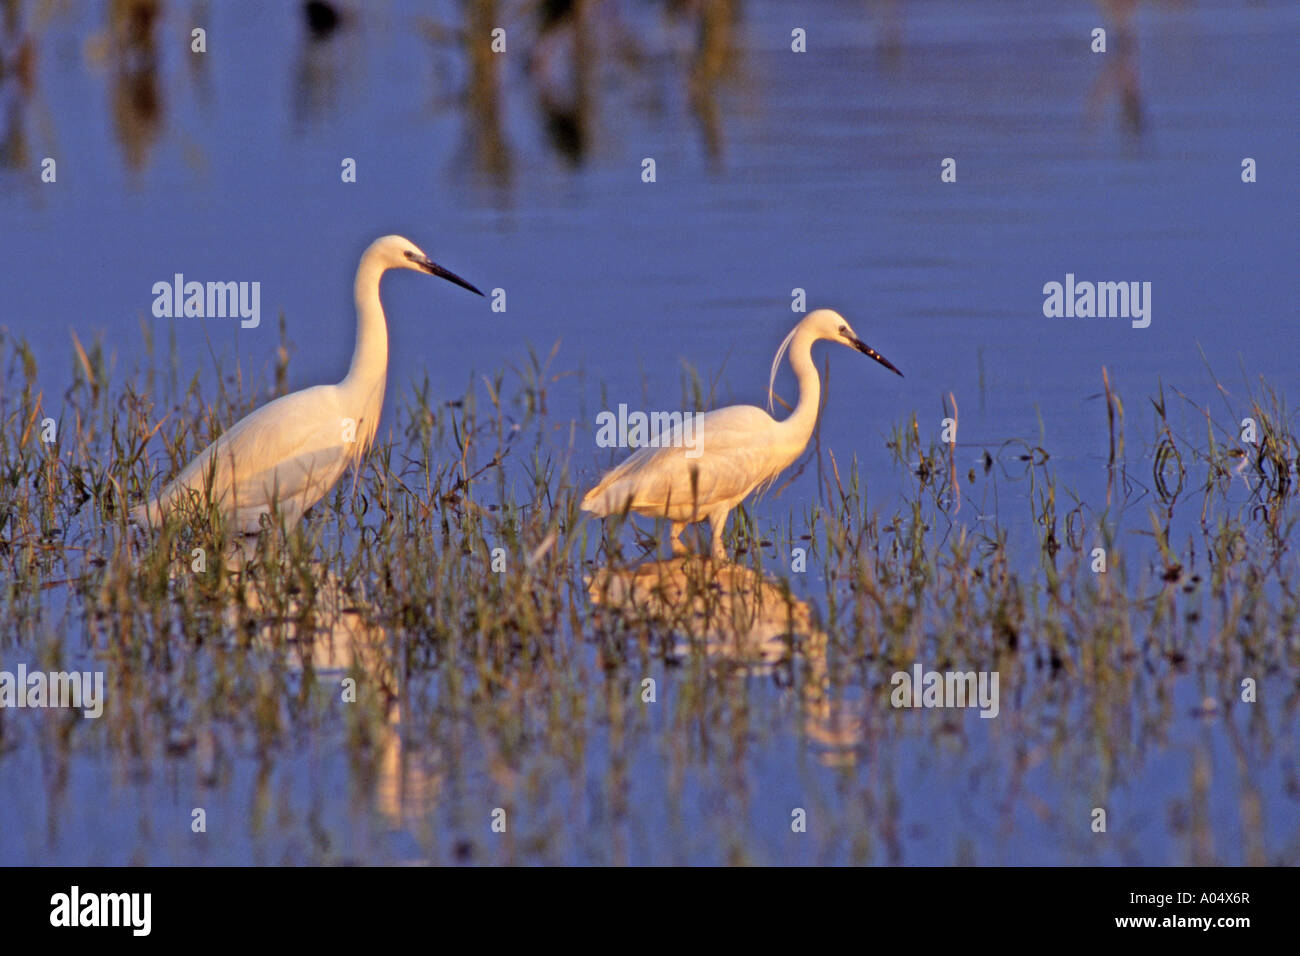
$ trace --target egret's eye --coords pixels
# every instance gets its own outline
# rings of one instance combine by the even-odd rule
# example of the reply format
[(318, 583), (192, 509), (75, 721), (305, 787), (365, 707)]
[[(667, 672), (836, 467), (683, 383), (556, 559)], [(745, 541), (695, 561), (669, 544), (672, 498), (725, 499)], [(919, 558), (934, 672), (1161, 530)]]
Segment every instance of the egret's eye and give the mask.
[(838, 332), (842, 335), (849, 335), (849, 330), (847, 326), (841, 326)]

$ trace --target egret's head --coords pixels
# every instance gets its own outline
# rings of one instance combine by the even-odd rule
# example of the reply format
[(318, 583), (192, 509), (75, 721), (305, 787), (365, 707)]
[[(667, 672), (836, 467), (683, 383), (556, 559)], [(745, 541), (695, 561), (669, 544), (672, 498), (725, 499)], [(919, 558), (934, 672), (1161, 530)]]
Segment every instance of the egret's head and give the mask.
[(425, 253), (409, 240), (399, 235), (389, 235), (376, 240), (367, 251), (366, 256), (375, 256), (385, 268), (406, 268), (441, 277), (479, 295), (484, 295), (478, 288), (446, 269), (433, 262)]
[(860, 340), (844, 318), (837, 312), (827, 309), (819, 309), (807, 315), (787, 336), (778, 350), (771, 367), (769, 383), (769, 409), (774, 408), (774, 392), (775, 380), (780, 362), (798, 335), (811, 336), (811, 343), (820, 340), (836, 341), (862, 352), (902, 377), (901, 372), (881, 355)]
[(820, 309), (809, 314), (801, 323), (809, 328), (816, 338), (835, 341), (853, 348), (870, 357), (892, 371), (901, 376), (901, 372), (891, 363), (876, 351), (865, 344), (856, 334), (847, 322), (839, 313), (829, 309)]

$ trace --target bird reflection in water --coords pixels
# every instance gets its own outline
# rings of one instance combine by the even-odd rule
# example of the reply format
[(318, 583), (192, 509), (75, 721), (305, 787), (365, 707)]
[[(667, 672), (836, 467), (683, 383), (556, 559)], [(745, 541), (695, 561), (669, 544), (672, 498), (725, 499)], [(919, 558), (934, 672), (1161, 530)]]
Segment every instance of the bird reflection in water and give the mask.
[(722, 676), (772, 676), (778, 679), (799, 664), (795, 684), (802, 706), (804, 735), (819, 748), (819, 759), (829, 767), (855, 764), (864, 732), (863, 723), (847, 702), (835, 699), (828, 669), (827, 636), (818, 626), (811, 606), (792, 595), (787, 585), (740, 564), (692, 555), (651, 561), (628, 568), (601, 567), (587, 579), (589, 597), (595, 605), (615, 610), (626, 618), (668, 629), (674, 638), (672, 656), (683, 660), (699, 653)]
[(106, 33), (106, 51), (111, 77), (111, 107), (116, 135), (122, 147), (128, 168), (136, 172), (144, 169), (161, 131), (164, 108), (158, 76), (159, 59), (157, 41), (157, 30), (161, 15), (161, 0), (111, 0), (108, 11), (109, 22)]
[(737, 25), (740, 17), (739, 0), (707, 0), (707, 2), (670, 4), (670, 15), (675, 6), (678, 14), (697, 17), (697, 33), (688, 76), (689, 101), (699, 129), (705, 154), (713, 168), (719, 168), (723, 154), (722, 117), (718, 101), (718, 87), (729, 77), (737, 77), (739, 70), (738, 58), (740, 50), (736, 41)]
[(592, 0), (543, 0), (537, 6), (537, 35), (529, 60), (529, 72), (536, 85), (538, 108), (542, 115), (549, 143), (571, 168), (580, 166), (586, 157), (590, 142), (598, 66), (597, 45), (592, 28)]
[(20, 0), (0, 0), (0, 166), (16, 169), (26, 167), (32, 158), (26, 131), (25, 106), (34, 93), (36, 82), (36, 46), (33, 36), (24, 27)]
[(318, 122), (328, 121), (338, 110), (340, 89), (353, 80), (355, 51), (347, 43), (353, 20), (352, 13), (324, 0), (310, 0), (302, 5), (304, 39), (299, 48), (294, 69), (293, 104), (295, 124), (301, 129)]
[(1137, 65), (1137, 33), (1133, 22), (1138, 0), (1099, 0), (1099, 5), (1106, 18), (1107, 40), (1107, 53), (1101, 57), (1101, 70), (1089, 94), (1088, 107), (1090, 121), (1094, 123), (1099, 119), (1106, 102), (1113, 97), (1118, 101), (1121, 125), (1125, 133), (1135, 137), (1144, 131), (1144, 111)]
[(496, 54), (491, 44), (481, 39), (491, 35), (501, 21), (498, 0), (478, 0), (466, 6), (467, 25), (465, 51), (468, 63), (468, 73), (465, 104), (468, 114), (464, 127), (469, 165), (497, 187), (508, 187), (511, 176), (510, 147), (505, 133), (504, 84), (503, 72), (506, 58)]
[(252, 640), (262, 648), (283, 653), (283, 661), (292, 671), (310, 672), (324, 691), (341, 700), (344, 679), (356, 680), (356, 702), (361, 718), (352, 724), (355, 741), (377, 756), (359, 774), (373, 795), (375, 808), (390, 827), (399, 830), (421, 823), (442, 790), (443, 774), (435, 768), (437, 747), (407, 748), (404, 737), (403, 712), (395, 653), (387, 631), (369, 620), (363, 596), (356, 594), (329, 568), (315, 563), (299, 587), (274, 587), (274, 596), (263, 591), (255, 561), (256, 545), (246, 540), (238, 553), (228, 558), (228, 566), (237, 583), (233, 593), (242, 594), (242, 607), (227, 611), (227, 626), (236, 627), (240, 619), (255, 621)]

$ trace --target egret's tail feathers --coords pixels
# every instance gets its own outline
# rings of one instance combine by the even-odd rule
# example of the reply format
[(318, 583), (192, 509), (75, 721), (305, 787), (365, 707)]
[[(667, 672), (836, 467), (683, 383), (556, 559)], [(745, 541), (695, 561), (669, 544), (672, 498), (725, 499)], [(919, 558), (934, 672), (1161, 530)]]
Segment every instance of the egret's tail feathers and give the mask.
[(603, 483), (585, 493), (579, 508), (583, 511), (592, 513), (600, 517), (606, 517), (609, 513), (608, 504), (605, 493), (606, 489)]
[(632, 500), (641, 498), (637, 475), (642, 471), (655, 449), (640, 448), (618, 465), (604, 474), (596, 486), (586, 493), (580, 505), (581, 509), (603, 517), (625, 513), (632, 505)]
[(128, 515), (129, 521), (145, 529), (158, 526), (163, 521), (163, 510), (159, 499), (155, 498), (148, 501), (131, 509)]
[(580, 505), (581, 510), (592, 513), (600, 518), (622, 513), (629, 507), (633, 492), (623, 487), (619, 482), (608, 477), (585, 494)]

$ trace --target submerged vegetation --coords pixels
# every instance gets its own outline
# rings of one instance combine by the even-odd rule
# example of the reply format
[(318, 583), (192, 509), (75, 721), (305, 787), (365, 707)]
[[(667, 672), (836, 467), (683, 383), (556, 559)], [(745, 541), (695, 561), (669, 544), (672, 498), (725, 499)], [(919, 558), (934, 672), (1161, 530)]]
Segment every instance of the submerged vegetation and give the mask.
[[(0, 712), (0, 797), (10, 818), (2, 862), (968, 862), (1299, 863), (1300, 596), (1294, 547), (1297, 444), (1294, 415), (1267, 385), (1198, 397), (1161, 385), (1149, 402), (1123, 401), (1104, 372), (1098, 402), (1099, 456), (1070, 471), (1098, 483), (1096, 496), (1070, 488), (1041, 437), (982, 446), (927, 433), (915, 415), (857, 454), (892, 463), (892, 474), (817, 444), (770, 494), (737, 510), (725, 541), (736, 562), (663, 558), (667, 536), (645, 522), (582, 520), (576, 503), (598, 469), (589, 435), (547, 413), (555, 355), (472, 384), (462, 398), (445, 402), (429, 383), (395, 394), (374, 450), (303, 522), (246, 539), (226, 531), (215, 508), (174, 516), (152, 536), (128, 527), (125, 513), (233, 421), (287, 386), (287, 349), (267, 384), (229, 375), (212, 384), (151, 368), (123, 379), (101, 346), (75, 344), (72, 386), (52, 394), (23, 342), (1, 337), (0, 360), (0, 665), (104, 670), (108, 704), (97, 722), (70, 711)], [(997, 671), (1003, 700), (996, 720), (967, 709), (895, 709), (890, 680), (918, 663), (933, 671)], [(103, 789), (106, 805), (74, 824), (63, 813), (70, 776)], [(192, 831), (192, 808), (207, 808), (207, 832)], [(942, 404), (956, 429), (957, 401)]]

